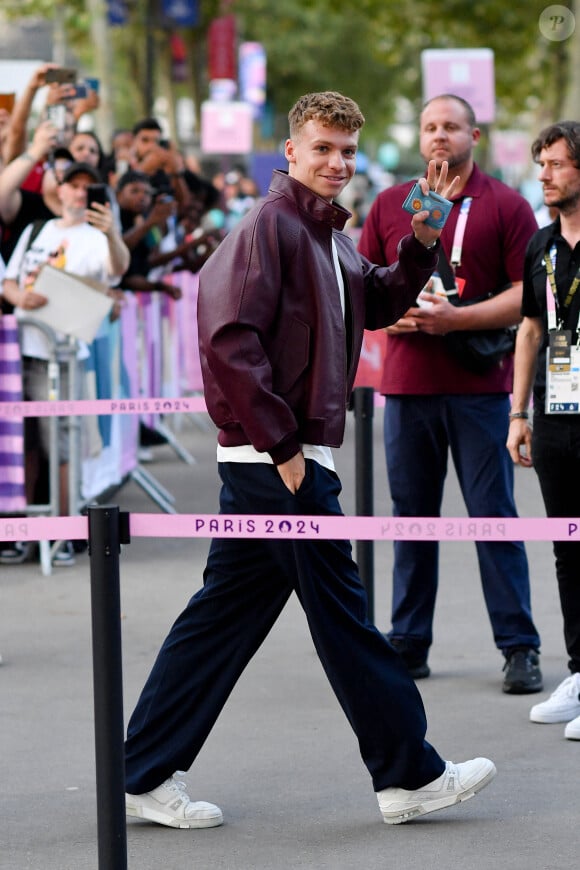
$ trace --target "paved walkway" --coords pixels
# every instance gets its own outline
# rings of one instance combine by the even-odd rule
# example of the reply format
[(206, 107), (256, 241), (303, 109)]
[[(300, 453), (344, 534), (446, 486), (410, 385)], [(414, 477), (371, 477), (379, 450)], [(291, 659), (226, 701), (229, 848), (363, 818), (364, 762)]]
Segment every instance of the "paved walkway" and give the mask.
[[(563, 725), (541, 726), (528, 723), (529, 705), (538, 698), (504, 696), (501, 691), (501, 658), (495, 650), (480, 590), (473, 544), (444, 543), (435, 641), (430, 660), (434, 676), (420, 684), (430, 724), (428, 737), (445, 757), (460, 760), (480, 754), (495, 759), (499, 775), (489, 788), (466, 804), (400, 827), (384, 826), (355, 739), (324, 677), (297, 602), (293, 599), (244, 675), (187, 780), (192, 796), (216, 802), (224, 810), (225, 826), (204, 831), (171, 830), (130, 819), (127, 829), (130, 870), (296, 870), (355, 870), (391, 867), (497, 870), (566, 870), (577, 865), (578, 766), (580, 744), (563, 739)], [(97, 854), (89, 574), (88, 556), (80, 556), (74, 566), (44, 578), (36, 564), (0, 569), (0, 651), (5, 659), (0, 671), (0, 870), (97, 870)], [(123, 549), (121, 565), (125, 710), (127, 718), (169, 625), (199, 584), (208, 544), (204, 540), (138, 539)], [(214, 436), (187, 423), (179, 436), (199, 461), (187, 468), (168, 447), (155, 448), (156, 461), (148, 468), (176, 495), (178, 511), (215, 513), (217, 502)], [(535, 617), (543, 637), (543, 667), (549, 691), (565, 676), (565, 657), (550, 544), (529, 545)], [(387, 629), (392, 544), (382, 543), (376, 547), (376, 623)], [(522, 516), (544, 515), (534, 473), (517, 471), (517, 499)], [(345, 490), (343, 505), (346, 514), (354, 511), (353, 428), (351, 419), (346, 446), (336, 455)], [(379, 412), (375, 421), (376, 514), (388, 514)], [(122, 490), (116, 501), (123, 510), (152, 513), (158, 510), (133, 482)], [(454, 478), (450, 477), (444, 510), (447, 517), (464, 514)]]

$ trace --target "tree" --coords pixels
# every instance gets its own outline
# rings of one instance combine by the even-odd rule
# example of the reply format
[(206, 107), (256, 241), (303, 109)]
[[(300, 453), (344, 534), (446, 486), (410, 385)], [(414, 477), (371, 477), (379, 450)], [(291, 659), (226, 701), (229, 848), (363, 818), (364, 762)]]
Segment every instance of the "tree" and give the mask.
[[(422, 95), (420, 54), (426, 48), (489, 47), (495, 55), (498, 126), (545, 123), (561, 116), (565, 106), (568, 114), (577, 115), (580, 84), (580, 12), (575, 33), (563, 42), (548, 40), (540, 31), (538, 21), (547, 4), (545, 0), (487, 0), (482, 4), (466, 0), (404, 0), (312, 0), (285, 0), (284, 4), (263, 0), (200, 0), (200, 25), (182, 31), (189, 50), (189, 73), (187, 85), (173, 85), (173, 93), (192, 93), (198, 107), (207, 94), (205, 67), (207, 29), (213, 17), (229, 10), (236, 14), (241, 39), (260, 41), (266, 48), (268, 63), (268, 98), (281, 119), (277, 134), (285, 127), (285, 113), (297, 96), (308, 91), (322, 89), (344, 90), (361, 104), (367, 119), (364, 139), (375, 144), (384, 139), (389, 122), (393, 119), (397, 97), (404, 97), (418, 112)], [(156, 13), (149, 22), (143, 14), (147, 8), (157, 9), (157, 0), (129, 0), (130, 16), (126, 26), (109, 30), (111, 49), (112, 102), (117, 125), (145, 113), (144, 91), (151, 66), (145, 49), (152, 32), (156, 82), (168, 78), (167, 28)], [(90, 37), (89, 0), (16, 0), (3, 4), (14, 17), (34, 14), (50, 18), (59, 10), (69, 44), (89, 70), (95, 63), (95, 42)], [(561, 4), (578, 11), (578, 0), (566, 0)]]
[[(347, 90), (360, 98), (374, 127), (378, 116), (384, 116), (386, 104), (396, 95), (405, 96), (418, 106), (421, 100), (420, 55), (425, 48), (490, 47), (495, 54), (497, 95), (502, 115), (512, 118), (534, 107), (538, 94), (554, 109), (561, 94), (551, 90), (556, 72), (554, 68), (555, 45), (542, 37), (538, 25), (539, 18), (546, 5), (545, 0), (490, 0), (475, 4), (468, 0), (448, 0), (435, 4), (430, 0), (358, 0), (356, 5), (349, 0), (296, 0), (275, 7), (267, 0), (236, 0), (236, 12), (242, 21), (244, 38), (257, 39), (266, 45), (269, 63), (269, 86), (274, 93), (286, 95), (290, 87), (301, 92), (320, 81), (347, 82)], [(573, 50), (565, 42), (564, 51)]]

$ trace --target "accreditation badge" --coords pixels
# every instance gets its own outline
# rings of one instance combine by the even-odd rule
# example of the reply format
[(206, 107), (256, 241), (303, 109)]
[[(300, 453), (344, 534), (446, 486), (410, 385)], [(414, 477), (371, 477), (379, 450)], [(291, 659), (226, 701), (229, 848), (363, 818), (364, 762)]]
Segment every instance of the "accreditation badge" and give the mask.
[(571, 346), (571, 331), (558, 330), (550, 332), (549, 345), (547, 356), (546, 387), (546, 414), (569, 414), (580, 413), (580, 348)]

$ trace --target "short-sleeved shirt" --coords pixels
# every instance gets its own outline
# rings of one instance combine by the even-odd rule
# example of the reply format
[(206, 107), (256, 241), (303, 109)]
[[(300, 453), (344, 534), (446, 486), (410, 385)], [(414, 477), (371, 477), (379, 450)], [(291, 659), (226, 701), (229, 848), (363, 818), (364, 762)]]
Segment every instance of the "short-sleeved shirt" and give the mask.
[(561, 234), (560, 221), (558, 217), (553, 223), (536, 232), (528, 246), (525, 259), (522, 313), (524, 317), (541, 318), (545, 332), (543, 341), (538, 354), (536, 373), (533, 392), (535, 413), (543, 413), (545, 404), (546, 368), (546, 353), (549, 341), (547, 314), (545, 254), (555, 246), (556, 254), (555, 276), (558, 299), (558, 312), (562, 319), (563, 328), (572, 331), (572, 342), (576, 343), (578, 339), (578, 324), (580, 316), (580, 286), (575, 294), (568, 309), (563, 308), (564, 302), (571, 285), (580, 267), (580, 241), (573, 250)]
[[(461, 262), (456, 271), (457, 276), (465, 280), (464, 299), (479, 297), (522, 280), (526, 245), (538, 227), (532, 209), (522, 196), (501, 182), (485, 174), (475, 165), (472, 173), (461, 193), (453, 198), (454, 206), (441, 235), (441, 242), (449, 260), (461, 204), (466, 197), (472, 198), (463, 245)], [(512, 388), (513, 362), (511, 355), (484, 375), (475, 374), (462, 367), (447, 349), (444, 337), (412, 332), (407, 335), (387, 337), (387, 350), (380, 391), (386, 395), (424, 395), (509, 392)], [(372, 206), (363, 227), (358, 249), (372, 262), (387, 265), (395, 261), (397, 244), (402, 236), (409, 232), (409, 214), (402, 209), (402, 204), (412, 185), (413, 181), (390, 188), (379, 194)]]
[[(117, 276), (111, 273), (108, 242), (104, 233), (87, 223), (64, 227), (57, 218), (47, 222), (31, 245), (28, 247), (32, 226), (23, 232), (12, 256), (6, 266), (5, 278), (17, 281), (20, 288), (34, 288), (34, 281), (42, 265), (46, 263), (71, 273), (98, 281), (104, 284), (113, 282)], [(22, 355), (44, 359), (50, 358), (51, 345), (43, 333), (34, 327), (25, 326), (22, 335)], [(16, 317), (30, 316), (30, 312), (16, 307)]]

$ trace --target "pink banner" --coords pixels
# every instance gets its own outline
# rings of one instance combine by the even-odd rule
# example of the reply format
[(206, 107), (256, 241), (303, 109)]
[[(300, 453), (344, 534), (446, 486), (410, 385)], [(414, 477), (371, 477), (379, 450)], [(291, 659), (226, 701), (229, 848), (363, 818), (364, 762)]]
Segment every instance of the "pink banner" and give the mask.
[[(171, 515), (157, 514), (130, 514), (130, 533), (132, 537), (169, 538), (175, 537), (192, 538), (279, 539), (319, 539), (446, 541), (580, 541), (580, 518), (482, 518), (317, 516), (271, 515)], [(88, 535), (88, 517), (31, 517), (25, 518), (0, 518), (0, 540), (15, 541), (62, 539), (86, 539)]]

